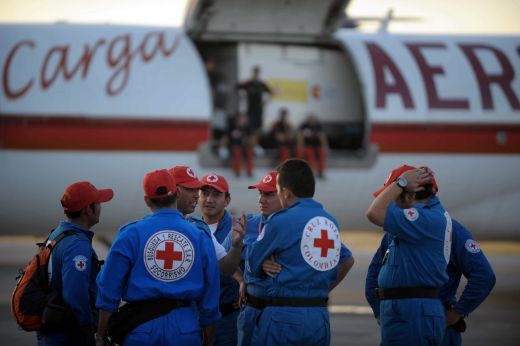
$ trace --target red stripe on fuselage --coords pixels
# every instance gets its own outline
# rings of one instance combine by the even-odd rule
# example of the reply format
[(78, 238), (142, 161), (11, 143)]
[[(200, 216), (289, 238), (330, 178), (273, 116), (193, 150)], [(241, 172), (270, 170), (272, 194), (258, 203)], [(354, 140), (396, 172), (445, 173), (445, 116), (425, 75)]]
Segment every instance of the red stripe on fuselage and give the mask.
[(209, 124), (205, 121), (179, 120), (181, 119), (167, 120), (122, 119), (108, 119), (77, 117), (70, 117), (0, 116), (0, 148), (42, 150), (146, 150), (187, 151), (196, 150), (200, 143), (209, 140)]
[(443, 153), (474, 153), (497, 154), (520, 153), (520, 124), (457, 124), (450, 123), (446, 124), (372, 124), (370, 142), (378, 144), (380, 152)]
[[(44, 150), (120, 150), (189, 151), (196, 150), (199, 144), (209, 140), (210, 124), (206, 121), (197, 121), (176, 119), (172, 120), (118, 119), (110, 119), (79, 117), (15, 116), (1, 115), (0, 120), (0, 148), (9, 149)], [(378, 145), (380, 152), (399, 153), (476, 153), (497, 154), (520, 153), (520, 124), (448, 124), (372, 124), (370, 140)]]

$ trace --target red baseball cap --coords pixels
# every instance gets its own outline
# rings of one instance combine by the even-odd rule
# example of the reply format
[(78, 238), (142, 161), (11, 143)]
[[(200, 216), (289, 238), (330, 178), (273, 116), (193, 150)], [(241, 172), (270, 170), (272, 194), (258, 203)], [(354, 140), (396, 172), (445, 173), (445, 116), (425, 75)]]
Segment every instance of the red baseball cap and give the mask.
[(150, 172), (145, 175), (143, 181), (143, 187), (145, 196), (151, 199), (161, 199), (175, 194), (176, 186), (174, 177), (165, 169), (161, 169)]
[(209, 186), (212, 187), (221, 192), (229, 192), (229, 187), (228, 183), (224, 177), (216, 174), (214, 173), (210, 173), (202, 177), (201, 181), (202, 185), (201, 187)]
[(169, 168), (169, 173), (174, 177), (176, 184), (188, 188), (200, 188), (202, 185), (201, 181), (199, 180), (197, 176), (194, 172), (191, 167), (187, 166), (176, 166), (170, 169)]
[(100, 203), (110, 201), (114, 195), (113, 189), (104, 189), (98, 190), (89, 181), (80, 181), (72, 184), (66, 188), (61, 199), (61, 204), (66, 212), (74, 212), (79, 211), (84, 208), (93, 203)]
[[(411, 170), (416, 169), (416, 167), (408, 165), (405, 164), (392, 170), (387, 179), (385, 182), (383, 187), (373, 192), (374, 197), (376, 197), (383, 191), (398, 178), (405, 172)], [(433, 191), (434, 189), (434, 195), (438, 190), (438, 186), (434, 177), (432, 177), (432, 182), (431, 180)]]
[(273, 192), (277, 190), (276, 185), (276, 180), (277, 172), (272, 171), (274, 172), (270, 172), (264, 176), (261, 180), (261, 181), (256, 184), (248, 186), (249, 189), (254, 189), (256, 188), (261, 191), (268, 192)]

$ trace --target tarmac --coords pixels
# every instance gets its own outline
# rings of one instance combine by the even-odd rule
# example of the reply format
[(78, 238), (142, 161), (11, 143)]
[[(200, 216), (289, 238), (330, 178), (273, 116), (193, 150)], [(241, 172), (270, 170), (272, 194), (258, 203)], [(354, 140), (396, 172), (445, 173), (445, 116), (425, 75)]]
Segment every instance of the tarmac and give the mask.
[[(494, 268), (497, 279), (496, 286), (484, 303), (466, 319), (468, 327), (463, 336), (463, 345), (520, 345), (520, 317), (518, 313), (520, 309), (520, 242), (506, 241), (486, 241), (479, 243)], [(331, 294), (329, 308), (332, 339), (332, 345), (379, 345), (380, 339), (378, 326), (364, 297), (364, 283), (369, 262), (379, 243), (382, 233), (346, 231), (341, 233), (344, 242), (352, 251), (356, 262), (345, 279)], [(10, 314), (10, 299), (18, 269), (23, 267), (35, 252), (35, 243), (41, 239), (34, 237), (19, 237), (1, 236), (0, 241), (0, 310), (0, 339), (3, 345), (15, 345), (20, 346), (36, 344), (35, 332), (26, 332), (19, 329)], [(100, 258), (105, 258), (107, 251), (106, 245), (96, 241), (95, 246)]]

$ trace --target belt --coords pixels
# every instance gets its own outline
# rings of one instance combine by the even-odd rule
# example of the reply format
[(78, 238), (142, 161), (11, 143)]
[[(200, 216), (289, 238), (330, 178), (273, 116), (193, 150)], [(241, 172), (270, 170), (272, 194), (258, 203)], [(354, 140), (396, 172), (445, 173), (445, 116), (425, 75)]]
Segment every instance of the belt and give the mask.
[(257, 309), (264, 309), (266, 306), (266, 300), (262, 298), (257, 297), (249, 294), (246, 294), (246, 304)]
[(401, 299), (418, 298), (438, 298), (439, 293), (439, 289), (434, 287), (416, 286), (411, 287), (384, 288), (376, 288), (376, 296), (381, 300)]
[(239, 310), (239, 308), (236, 303), (227, 303), (225, 304), (221, 304), (219, 305), (219, 309), (223, 317), (224, 316), (229, 315), (235, 311)]
[(257, 297), (247, 294), (246, 304), (255, 308), (259, 309), (263, 309), (268, 306), (291, 307), (326, 307), (328, 302), (328, 297), (303, 298), (295, 297), (273, 297), (261, 298)]

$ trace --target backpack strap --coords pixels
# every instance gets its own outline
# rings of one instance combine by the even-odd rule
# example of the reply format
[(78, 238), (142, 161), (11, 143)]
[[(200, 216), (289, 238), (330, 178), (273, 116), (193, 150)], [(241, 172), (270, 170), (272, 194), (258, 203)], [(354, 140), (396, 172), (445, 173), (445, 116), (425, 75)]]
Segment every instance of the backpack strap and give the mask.
[(53, 239), (55, 241), (55, 245), (57, 243), (65, 237), (70, 235), (77, 234), (80, 232), (76, 230), (66, 230), (58, 235), (57, 237)]

